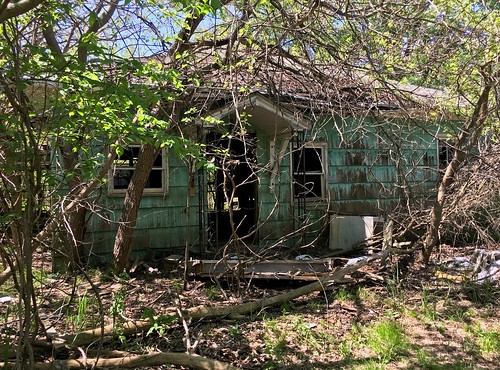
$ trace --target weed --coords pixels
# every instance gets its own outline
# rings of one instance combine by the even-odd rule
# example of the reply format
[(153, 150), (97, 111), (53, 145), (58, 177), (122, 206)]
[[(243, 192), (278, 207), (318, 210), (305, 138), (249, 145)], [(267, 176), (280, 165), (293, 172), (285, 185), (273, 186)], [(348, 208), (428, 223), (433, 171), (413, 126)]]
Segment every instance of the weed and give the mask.
[(358, 300), (365, 301), (370, 299), (371, 298), (371, 294), (368, 289), (367, 289), (363, 286), (358, 286), (356, 290), (355, 296), (356, 300)]
[(177, 317), (171, 315), (165, 316), (166, 315), (161, 315), (155, 318), (155, 311), (152, 309), (146, 308), (143, 313), (142, 318), (148, 318), (152, 324), (146, 335), (150, 336), (149, 335), (155, 332), (162, 336), (166, 333), (166, 330), (170, 328), (172, 324), (177, 321)]
[(302, 316), (299, 316), (293, 325), (292, 329), (295, 335), (296, 340), (300, 343), (304, 343), (315, 346), (317, 344), (314, 331), (312, 330), (312, 326), (308, 323), (303, 321)]
[(435, 364), (435, 357), (431, 356), (427, 351), (421, 348), (417, 350), (417, 358), (418, 362), (423, 368), (432, 370), (434, 369), (438, 370), (439, 366)]
[(480, 349), (476, 342), (470, 337), (465, 337), (463, 342), (462, 344), (462, 348), (464, 352), (471, 354), (476, 354), (479, 350)]
[(243, 332), (241, 328), (240, 328), (238, 324), (237, 324), (233, 326), (232, 326), (228, 329), (229, 335), (234, 338), (238, 338), (241, 337)]
[(337, 336), (333, 334), (335, 331), (335, 324), (328, 324), (325, 320), (321, 320), (319, 330), (317, 331), (317, 335), (320, 348), (324, 350), (326, 353), (330, 353), (330, 346), (336, 342)]
[(363, 341), (363, 328), (360, 323), (355, 323), (351, 326), (350, 333), (340, 342), (339, 349), (340, 354), (344, 360), (351, 360), (354, 358), (353, 351), (357, 350), (361, 345)]
[(307, 303), (306, 308), (309, 310), (319, 312), (326, 309), (327, 307), (327, 306), (324, 302), (316, 300), (312, 300)]
[(291, 312), (291, 307), (288, 301), (286, 301), (280, 304), (282, 305), (280, 306), (282, 314), (285, 315)]
[(268, 319), (264, 316), (263, 321), (265, 323), (266, 331), (264, 338), (264, 342), (266, 343), (266, 347), (263, 352), (269, 355), (271, 360), (266, 364), (266, 368), (271, 369), (277, 368), (279, 364), (283, 359), (284, 353), (287, 347), (287, 338), (289, 334), (287, 327), (282, 328), (276, 319)]
[(399, 312), (394, 311), (390, 309), (386, 309), (384, 313), (385, 316), (391, 317), (393, 318), (399, 316)]
[(374, 351), (384, 363), (388, 363), (397, 356), (406, 353), (409, 343), (408, 339), (405, 337), (405, 333), (400, 324), (392, 320), (384, 320), (376, 323), (373, 327), (368, 329), (367, 334), (367, 346)]
[(500, 332), (494, 331), (483, 331), (481, 330), (477, 332), (478, 337), (478, 343), (481, 350), (482, 351), (488, 354), (492, 352), (500, 353)]
[(56, 274), (48, 273), (47, 271), (41, 270), (33, 270), (32, 274), (33, 278), (33, 284), (34, 288), (38, 288), (51, 281), (55, 281), (52, 279), (58, 275)]
[(99, 314), (95, 310), (96, 307), (98, 307), (96, 298), (92, 296), (88, 297), (88, 292), (86, 289), (83, 294), (78, 293), (77, 305), (75, 314), (69, 315), (66, 321), (67, 325), (72, 325), (77, 331), (81, 331), (86, 329), (88, 325), (92, 326), (97, 323)]
[(451, 320), (458, 322), (470, 322), (471, 318), (475, 315), (474, 309), (470, 308), (466, 309), (461, 307), (456, 307), (454, 308), (450, 308), (445, 311), (445, 315)]
[(342, 287), (333, 295), (334, 300), (345, 301), (350, 300), (353, 298), (351, 293), (347, 291), (346, 290), (344, 287)]
[(110, 311), (113, 321), (114, 328), (118, 323), (122, 321), (122, 317), (125, 307), (125, 303), (126, 289), (122, 287), (118, 290), (112, 293), (112, 299), (111, 304)]
[(474, 367), (472, 367), (465, 363), (460, 362), (440, 364), (434, 355), (430, 354), (424, 349), (420, 348), (417, 352), (417, 359), (420, 366), (425, 369), (432, 370), (451, 370), (456, 369), (454, 370), (469, 369)]
[(436, 301), (431, 299), (430, 295), (428, 291), (425, 286), (425, 285), (422, 284), (422, 309), (425, 317), (433, 321), (437, 319), (438, 313), (437, 315)]
[(400, 312), (404, 310), (405, 306), (405, 298), (403, 290), (401, 289), (399, 279), (395, 279), (399, 282), (396, 283), (392, 281), (388, 283), (388, 288), (391, 295), (392, 301), (388, 302), (388, 306)]
[(353, 342), (350, 342), (352, 341), (346, 339), (346, 340), (341, 341), (340, 344), (339, 348), (340, 354), (344, 360), (351, 360), (353, 357), (352, 350), (353, 352)]
[(474, 326), (466, 325), (466, 330), (470, 332), (476, 339), (474, 345), (475, 343), (475, 347), (472, 343), (467, 343), (471, 348), (475, 349), (479, 349), (483, 352), (487, 354), (492, 352), (496, 353), (500, 353), (500, 332), (492, 330), (482, 330), (480, 323), (476, 323)]
[(76, 316), (75, 321), (75, 325), (79, 326), (79, 331), (86, 328), (84, 327), (85, 323), (87, 311), (87, 291), (86, 289), (82, 296), (79, 296), (78, 307), (77, 315)]
[(172, 279), (171, 281), (173, 289), (177, 292), (181, 292), (183, 289), (183, 285), (182, 280), (178, 279)]
[(124, 284), (131, 279), (130, 275), (128, 274), (126, 270), (124, 270), (118, 274), (119, 282), (119, 283)]
[(214, 284), (207, 286), (206, 294), (208, 299), (213, 300), (217, 299), (218, 298), (220, 294), (220, 290), (218, 286)]
[(464, 289), (469, 299), (473, 302), (483, 304), (492, 302), (496, 292), (490, 281), (486, 280), (483, 284), (477, 284), (472, 282), (468, 282), (464, 283)]
[(400, 273), (398, 260), (396, 257), (396, 262), (394, 267), (393, 280), (388, 283), (388, 288), (392, 298), (392, 306), (395, 310), (400, 311), (404, 310), (405, 306), (405, 298), (404, 294), (403, 289), (401, 289), (402, 280), (400, 277)]
[(355, 369), (372, 370), (381, 370), (385, 369), (385, 365), (384, 363), (377, 360), (372, 359), (368, 359), (368, 360), (363, 361), (360, 365), (355, 367)]

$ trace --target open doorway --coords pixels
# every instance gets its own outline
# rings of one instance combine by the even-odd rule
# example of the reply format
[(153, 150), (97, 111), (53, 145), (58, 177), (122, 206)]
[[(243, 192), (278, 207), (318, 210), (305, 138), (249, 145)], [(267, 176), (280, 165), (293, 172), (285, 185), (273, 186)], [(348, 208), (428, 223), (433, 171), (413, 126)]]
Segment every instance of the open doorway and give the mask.
[(226, 243), (232, 235), (231, 218), (232, 212), (232, 224), (239, 238), (249, 237), (253, 242), (258, 237), (255, 233), (257, 218), (257, 176), (255, 172), (256, 164), (256, 134), (247, 134), (235, 137), (231, 137), (211, 132), (207, 137), (207, 146), (211, 151), (215, 169), (207, 173), (208, 236), (209, 243), (215, 246)]

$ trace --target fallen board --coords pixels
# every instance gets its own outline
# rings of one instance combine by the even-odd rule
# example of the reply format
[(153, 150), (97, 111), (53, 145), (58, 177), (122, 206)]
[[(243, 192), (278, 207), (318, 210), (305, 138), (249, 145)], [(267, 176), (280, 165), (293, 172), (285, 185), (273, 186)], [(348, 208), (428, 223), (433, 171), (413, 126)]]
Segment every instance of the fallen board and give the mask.
[(322, 277), (326, 276), (332, 272), (332, 259), (314, 259), (305, 261), (301, 260), (273, 260), (256, 262), (252, 261), (241, 263), (237, 260), (196, 260), (191, 263), (191, 271), (197, 275), (203, 277), (218, 277), (222, 275), (231, 275), (237, 273), (238, 269), (242, 269), (240, 277), (244, 278), (261, 279), (298, 280), (316, 280)]

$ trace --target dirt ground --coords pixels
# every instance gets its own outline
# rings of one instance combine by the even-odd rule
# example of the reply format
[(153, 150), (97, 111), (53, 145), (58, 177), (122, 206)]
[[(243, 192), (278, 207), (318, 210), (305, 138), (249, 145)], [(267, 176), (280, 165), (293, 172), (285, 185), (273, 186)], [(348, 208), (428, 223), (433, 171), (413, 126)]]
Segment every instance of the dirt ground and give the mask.
[[(90, 270), (87, 275), (98, 289), (98, 297), (86, 277), (80, 274), (75, 278), (51, 272), (50, 254), (40, 253), (37, 259), (37, 281), (40, 315), (49, 332), (60, 334), (72, 333), (99, 326), (101, 317), (100, 305), (107, 324), (115, 322), (116, 336), (105, 343), (105, 350), (119, 350), (137, 354), (157, 351), (184, 352), (189, 346), (194, 353), (226, 362), (238, 367), (251, 369), (274, 368), (305, 369), (367, 368), (490, 369), (500, 368), (500, 326), (498, 285), (479, 286), (436, 276), (436, 268), (398, 261), (398, 271), (393, 265), (381, 270), (379, 265), (371, 266), (356, 274), (351, 283), (331, 285), (325, 292), (316, 292), (284, 304), (237, 318), (188, 322), (187, 329), (180, 323), (163, 324), (155, 331), (125, 338), (120, 335), (120, 323), (155, 315), (175, 316), (177, 310), (202, 305), (214, 306), (231, 305), (272, 296), (304, 285), (308, 282), (264, 280), (240, 283), (240, 293), (234, 293), (224, 280), (201, 279), (191, 276), (185, 291), (180, 267), (167, 271), (161, 262), (140, 265), (133, 275), (117, 277), (100, 270)], [(469, 255), (471, 249), (443, 251), (443, 260), (451, 255)], [(6, 304), (0, 304), (0, 328), (6, 329)], [(367, 270), (385, 279), (381, 281), (366, 276)], [(9, 294), (15, 298), (15, 293), (3, 287), (0, 296)], [(389, 328), (387, 334), (374, 335), (387, 324)], [(87, 352), (97, 348), (97, 343), (83, 349)]]

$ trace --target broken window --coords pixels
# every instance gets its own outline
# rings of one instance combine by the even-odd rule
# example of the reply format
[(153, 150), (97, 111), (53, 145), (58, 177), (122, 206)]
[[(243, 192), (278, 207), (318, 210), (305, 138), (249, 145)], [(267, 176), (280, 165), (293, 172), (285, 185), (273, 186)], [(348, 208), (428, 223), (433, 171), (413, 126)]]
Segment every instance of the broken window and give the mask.
[(438, 143), (438, 169), (441, 170), (445, 170), (448, 165), (451, 161), (453, 157), (454, 153), (454, 148), (453, 141), (444, 139), (443, 138), (439, 138)]
[[(112, 170), (110, 171), (108, 189), (110, 194), (125, 194), (137, 164), (137, 160), (139, 153), (140, 145), (130, 145), (125, 147), (123, 153), (115, 159)], [(154, 161), (153, 166), (145, 185), (144, 194), (163, 195), (168, 192), (167, 183), (167, 161), (166, 150), (163, 148)]]
[(305, 144), (302, 148), (292, 151), (293, 185), (293, 190), (295, 198), (325, 198), (326, 152), (326, 147), (322, 144)]

